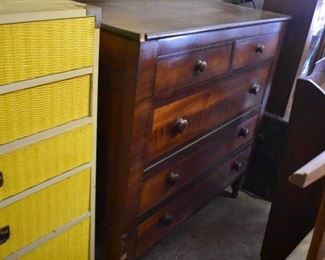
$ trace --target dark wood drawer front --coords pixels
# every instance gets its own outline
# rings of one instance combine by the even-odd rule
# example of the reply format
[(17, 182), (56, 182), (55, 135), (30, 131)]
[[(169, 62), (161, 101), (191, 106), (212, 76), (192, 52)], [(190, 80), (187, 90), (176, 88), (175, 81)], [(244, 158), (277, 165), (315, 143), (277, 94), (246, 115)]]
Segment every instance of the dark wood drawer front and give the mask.
[(190, 49), (201, 48), (205, 46), (212, 45), (222, 42), (229, 41), (235, 39), (254, 37), (258, 35), (267, 34), (265, 33), (272, 34), (280, 33), (284, 30), (284, 25), (281, 21), (276, 23), (261, 24), (253, 26), (247, 26), (221, 30), (204, 32), (186, 35), (182, 36), (170, 37), (159, 40), (158, 56), (175, 53), (179, 52), (183, 50)]
[(225, 45), (218, 45), (200, 49), (198, 50), (183, 52), (165, 56), (159, 57), (157, 67), (155, 83), (155, 96), (159, 96), (161, 94), (165, 94), (179, 88), (197, 83), (220, 75), (226, 73), (230, 67), (230, 62), (232, 43), (229, 43)]
[(266, 82), (269, 72), (270, 65), (266, 64), (256, 69), (252, 69), (248, 71), (238, 74), (233, 77), (212, 84), (202, 91), (158, 108), (154, 110), (152, 127), (152, 131), (149, 140), (147, 150), (147, 157), (149, 162), (165, 153), (174, 149), (214, 127), (220, 126), (227, 121), (260, 104), (262, 99)]
[(271, 58), (275, 55), (279, 41), (279, 34), (267, 34), (259, 36), (250, 38), (246, 38), (235, 41), (235, 46), (233, 62), (232, 66), (234, 70), (235, 69), (266, 59)]
[(155, 205), (159, 203), (167, 197), (175, 192), (191, 180), (206, 170), (209, 166), (222, 158), (253, 138), (255, 130), (256, 122), (258, 115), (254, 115), (249, 117), (241, 118), (222, 128), (215, 133), (209, 136), (185, 150), (164, 162), (148, 170), (145, 175), (142, 190), (140, 208), (140, 214), (142, 214)]
[[(201, 207), (216, 194), (220, 192), (239, 176), (243, 173), (247, 166), (250, 150), (250, 147), (233, 156), (225, 162), (209, 170), (210, 174), (191, 184), (189, 188), (172, 201), (149, 218), (144, 221), (138, 226), (137, 233), (138, 236), (136, 253), (137, 257), (141, 256), (146, 250), (159, 241), (160, 238), (172, 230), (176, 226), (182, 222)], [(235, 167), (241, 163), (241, 167)]]

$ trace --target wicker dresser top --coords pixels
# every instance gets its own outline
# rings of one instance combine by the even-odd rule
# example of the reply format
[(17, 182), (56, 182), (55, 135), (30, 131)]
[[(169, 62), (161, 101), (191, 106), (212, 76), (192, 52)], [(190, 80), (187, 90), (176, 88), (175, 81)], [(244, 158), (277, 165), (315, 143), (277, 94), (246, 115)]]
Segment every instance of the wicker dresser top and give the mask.
[(65, 0), (59, 0), (55, 1), (47, 0), (43, 1), (37, 0), (0, 0), (0, 24), (35, 21), (44, 20), (60, 19), (86, 16), (89, 12), (88, 7), (86, 4)]

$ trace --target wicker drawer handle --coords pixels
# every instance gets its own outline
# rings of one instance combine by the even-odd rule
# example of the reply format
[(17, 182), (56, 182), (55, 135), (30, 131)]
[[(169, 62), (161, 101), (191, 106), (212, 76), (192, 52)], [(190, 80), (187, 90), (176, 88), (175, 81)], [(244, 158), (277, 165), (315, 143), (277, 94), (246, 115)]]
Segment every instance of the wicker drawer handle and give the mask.
[(10, 237), (10, 228), (8, 224), (7, 226), (0, 228), (0, 245), (4, 244)]
[(167, 226), (171, 224), (172, 224), (173, 220), (174, 220), (174, 216), (172, 214), (168, 213), (165, 214), (165, 215), (161, 217), (160, 222), (165, 225)]
[(2, 172), (0, 172), (0, 188), (3, 187), (4, 181)]

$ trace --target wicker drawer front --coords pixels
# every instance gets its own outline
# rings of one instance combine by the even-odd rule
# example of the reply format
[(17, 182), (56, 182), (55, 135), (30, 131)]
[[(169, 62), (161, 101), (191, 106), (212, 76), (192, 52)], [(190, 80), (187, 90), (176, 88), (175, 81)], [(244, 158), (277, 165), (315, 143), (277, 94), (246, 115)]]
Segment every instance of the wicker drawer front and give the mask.
[(48, 260), (87, 260), (89, 255), (89, 228), (90, 222), (88, 218), (81, 223), (73, 227), (67, 231), (60, 235), (52, 239), (43, 245), (18, 259), (25, 260), (33, 260), (37, 259)]
[(89, 116), (90, 82), (90, 75), (86, 75), (36, 87), (6, 94), (0, 95), (0, 144), (4, 144), (29, 135), (84, 117)]
[(10, 230), (10, 238), (0, 246), (0, 259), (10, 254), (36, 240), (75, 218), (89, 211), (90, 177), (90, 168), (80, 173), (51, 186), (37, 193), (31, 195), (23, 199), (4, 208), (0, 209), (0, 228), (9, 226)]
[(92, 156), (92, 125), (88, 125), (68, 132), (19, 149), (9, 153), (0, 156), (0, 172), (2, 173), (3, 181), (2, 187), (0, 187), (0, 200), (20, 192), (26, 189), (58, 175), (75, 167), (90, 161)]
[(0, 85), (34, 78), (62, 72), (85, 67), (89, 67), (93, 65), (94, 26), (94, 17), (88, 17), (86, 18), (81, 18), (57, 20), (23, 23), (0, 25), (0, 62), (1, 66), (0, 75)]

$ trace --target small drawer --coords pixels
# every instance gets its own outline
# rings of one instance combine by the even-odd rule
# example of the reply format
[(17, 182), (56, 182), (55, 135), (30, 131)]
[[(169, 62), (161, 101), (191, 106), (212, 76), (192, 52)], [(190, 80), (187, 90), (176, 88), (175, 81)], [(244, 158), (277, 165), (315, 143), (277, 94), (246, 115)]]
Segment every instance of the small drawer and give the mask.
[(0, 75), (0, 87), (5, 84), (34, 78), (91, 66), (93, 65), (94, 33), (95, 28), (94, 17), (87, 17), (71, 19), (42, 21), (0, 25), (0, 62), (1, 66)]
[(19, 258), (19, 259), (24, 260), (85, 260), (89, 259), (89, 237), (90, 219), (88, 218), (70, 229), (48, 241), (44, 244)]
[(1, 175), (0, 192), (0, 200), (16, 194), (56, 176), (85, 163), (90, 162), (92, 155), (92, 125), (87, 125), (68, 132), (10, 152), (6, 154), (0, 155), (0, 171)]
[(267, 35), (256, 36), (258, 37), (246, 38), (240, 39), (235, 41), (235, 46), (233, 62), (232, 66), (234, 70), (235, 69), (263, 60), (273, 57), (276, 53), (280, 35), (278, 34), (265, 34)]
[(148, 162), (157, 158), (167, 152), (179, 147), (183, 144), (215, 127), (219, 126), (248, 110), (260, 105), (268, 77), (270, 68), (269, 64), (265, 64), (255, 69), (251, 69), (244, 72), (238, 73), (232, 77), (209, 84), (204, 90), (168, 104), (154, 109), (152, 127), (147, 149), (147, 156)]
[(204, 139), (185, 150), (179, 154), (156, 166), (147, 171), (143, 182), (140, 204), (140, 214), (142, 214), (163, 200), (177, 191), (192, 179), (204, 172), (212, 164), (219, 160), (253, 138), (255, 132), (255, 128), (258, 115), (255, 114), (254, 116), (242, 118), (222, 128), (212, 135)]
[(231, 157), (225, 162), (217, 166), (210, 170), (210, 174), (201, 179), (194, 182), (190, 186), (186, 191), (179, 195), (168, 204), (138, 225), (137, 232), (137, 246), (136, 253), (137, 257), (141, 256), (142, 254), (180, 223), (186, 219), (206, 203), (210, 199), (215, 195), (220, 192), (243, 173), (246, 169), (251, 149), (250, 147)]
[(155, 83), (155, 95), (158, 96), (175, 90), (176, 89), (181, 88), (190, 84), (195, 84), (202, 81), (216, 77), (227, 72), (230, 67), (230, 62), (232, 43), (226, 43), (228, 44), (214, 46), (192, 51), (187, 51), (165, 56), (159, 57), (157, 67)]
[(38, 239), (73, 219), (86, 213), (89, 211), (90, 187), (90, 168), (84, 171), (27, 197), (6, 207), (0, 209), (0, 229), (8, 231), (0, 240), (0, 260), (12, 253)]
[(0, 145), (6, 143), (10, 142), (29, 135), (34, 134), (47, 129), (55, 127), (74, 120), (89, 116), (90, 98), (90, 75), (87, 75), (78, 77), (40, 86), (0, 95)]

